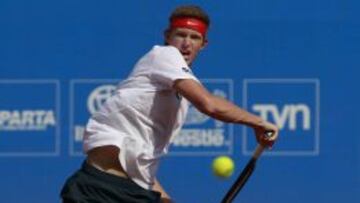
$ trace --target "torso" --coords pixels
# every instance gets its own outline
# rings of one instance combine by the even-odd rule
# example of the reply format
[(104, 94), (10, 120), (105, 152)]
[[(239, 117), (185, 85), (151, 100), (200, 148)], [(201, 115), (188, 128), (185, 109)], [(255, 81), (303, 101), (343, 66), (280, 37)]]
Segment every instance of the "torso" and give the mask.
[(118, 160), (119, 152), (119, 148), (114, 146), (104, 146), (95, 148), (91, 150), (87, 153), (87, 162), (94, 167), (104, 172), (118, 176), (123, 177), (128, 177), (126, 173), (121, 166), (119, 161)]

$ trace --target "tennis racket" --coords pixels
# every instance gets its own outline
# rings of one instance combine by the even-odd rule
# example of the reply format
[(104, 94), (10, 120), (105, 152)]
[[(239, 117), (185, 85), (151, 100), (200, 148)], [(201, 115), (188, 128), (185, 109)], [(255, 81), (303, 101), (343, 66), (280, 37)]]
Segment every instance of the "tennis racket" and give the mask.
[[(231, 203), (236, 196), (246, 183), (252, 174), (255, 169), (256, 164), (257, 160), (265, 149), (265, 146), (258, 144), (251, 158), (248, 162), (243, 170), (235, 182), (227, 193), (223, 199), (221, 203)], [(270, 137), (274, 134), (271, 132), (266, 132), (265, 135), (266, 137)]]

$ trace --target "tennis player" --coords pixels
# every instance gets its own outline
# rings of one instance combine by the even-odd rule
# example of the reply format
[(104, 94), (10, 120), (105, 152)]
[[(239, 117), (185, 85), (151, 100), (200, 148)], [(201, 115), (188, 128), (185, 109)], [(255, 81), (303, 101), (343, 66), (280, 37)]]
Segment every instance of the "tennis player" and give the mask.
[[(160, 158), (167, 153), (170, 141), (180, 130), (184, 122), (190, 101), (201, 112), (211, 117), (222, 121), (246, 125), (254, 129), (257, 141), (268, 146), (277, 138), (278, 130), (275, 126), (225, 100), (208, 92), (191, 70), (191, 65), (200, 51), (207, 46), (207, 33), (210, 23), (208, 15), (200, 8), (196, 6), (180, 6), (173, 11), (169, 19), (169, 25), (164, 33), (165, 45), (156, 45), (138, 61), (129, 77), (119, 84), (115, 95), (108, 99), (102, 108), (89, 119), (84, 136), (84, 150), (87, 156), (81, 168), (67, 180), (61, 192), (61, 196), (64, 203), (85, 202), (123, 203), (130, 202), (163, 203), (172, 201), (170, 197), (162, 187), (156, 177), (156, 173)], [(274, 131), (274, 136), (270, 138), (263, 137), (264, 131)]]

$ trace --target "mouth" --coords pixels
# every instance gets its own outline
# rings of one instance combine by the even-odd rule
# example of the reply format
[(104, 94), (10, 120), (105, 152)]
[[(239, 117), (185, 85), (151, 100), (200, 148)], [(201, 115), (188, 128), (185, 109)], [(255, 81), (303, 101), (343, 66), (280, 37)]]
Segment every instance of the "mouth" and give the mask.
[(191, 52), (189, 51), (181, 51), (181, 54), (184, 56), (185, 60), (189, 59), (189, 58), (191, 54)]

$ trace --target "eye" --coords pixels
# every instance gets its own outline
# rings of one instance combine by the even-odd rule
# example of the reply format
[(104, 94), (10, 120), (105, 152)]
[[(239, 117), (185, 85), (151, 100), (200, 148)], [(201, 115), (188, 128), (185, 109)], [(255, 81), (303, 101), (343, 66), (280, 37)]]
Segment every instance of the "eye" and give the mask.
[(188, 35), (186, 33), (182, 32), (179, 32), (175, 33), (175, 36), (181, 37), (185, 37)]
[(202, 36), (197, 34), (192, 34), (191, 37), (191, 39), (196, 40), (202, 40)]

